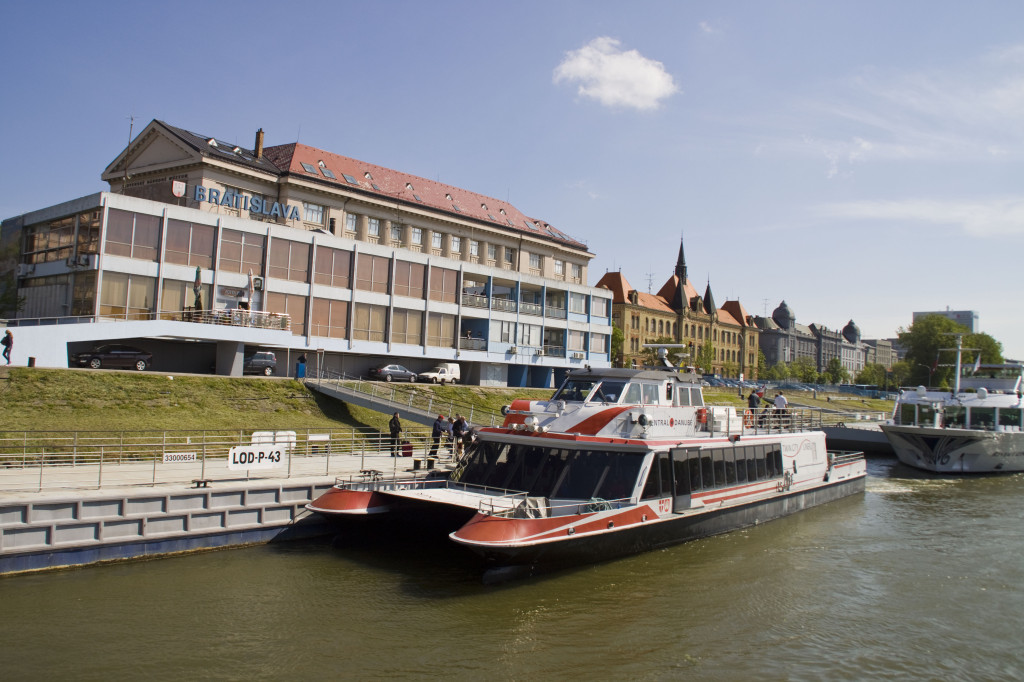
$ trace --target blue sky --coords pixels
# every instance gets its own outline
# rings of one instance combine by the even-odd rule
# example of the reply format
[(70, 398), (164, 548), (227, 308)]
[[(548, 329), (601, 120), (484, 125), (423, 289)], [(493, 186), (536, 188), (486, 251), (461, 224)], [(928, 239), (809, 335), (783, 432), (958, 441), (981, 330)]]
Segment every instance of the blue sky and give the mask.
[(739, 298), (750, 314), (769, 313), (784, 299), (802, 323), (841, 328), (852, 318), (867, 338), (892, 336), (918, 310), (975, 309), (983, 329), (1003, 343), (1008, 356), (1024, 360), (1024, 322), (1020, 280), (1024, 217), (1024, 3), (927, 1), (519, 2), (25, 2), (10, 0), (0, 7), (6, 34), (0, 46), (2, 69), (0, 216), (7, 217), (106, 188), (98, 176), (128, 141), (130, 116), (137, 132), (153, 119), (251, 147), (257, 127), (265, 129), (267, 145), (300, 142), (500, 198), (586, 242), (593, 253), (591, 284), (607, 270), (621, 269), (635, 288), (657, 290), (671, 273), (682, 235), (691, 279), (701, 292), (709, 279), (717, 302)]

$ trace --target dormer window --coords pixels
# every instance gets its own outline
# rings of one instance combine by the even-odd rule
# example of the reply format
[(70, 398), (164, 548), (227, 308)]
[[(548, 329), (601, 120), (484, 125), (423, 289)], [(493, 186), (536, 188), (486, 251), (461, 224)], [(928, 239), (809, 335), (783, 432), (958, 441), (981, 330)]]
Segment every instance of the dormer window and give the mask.
[(212, 147), (217, 148), (218, 146), (217, 141), (213, 138), (211, 138), (207, 140), (207, 144)]

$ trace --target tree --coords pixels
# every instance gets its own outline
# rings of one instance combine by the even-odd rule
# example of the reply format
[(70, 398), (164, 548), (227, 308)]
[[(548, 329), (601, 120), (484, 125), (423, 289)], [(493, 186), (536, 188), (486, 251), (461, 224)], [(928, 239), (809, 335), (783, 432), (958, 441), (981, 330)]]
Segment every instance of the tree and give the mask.
[(613, 324), (610, 345), (610, 357), (615, 364), (621, 367), (623, 359), (624, 335), (623, 331), (617, 324)]
[(887, 369), (882, 365), (877, 363), (868, 363), (856, 376), (854, 380), (857, 384), (861, 384), (883, 386), (886, 382)]
[(812, 359), (808, 357), (799, 357), (792, 361), (789, 366), (791, 376), (796, 377), (799, 381), (807, 383), (813, 383), (818, 379), (818, 374), (816, 365)]
[(713, 373), (714, 369), (715, 353), (714, 345), (710, 341), (706, 341), (697, 353), (696, 362), (696, 366), (701, 369), (704, 373), (709, 374)]
[(891, 369), (891, 379), (895, 387), (903, 386), (907, 381), (911, 373), (911, 368), (908, 362), (904, 361), (899, 361), (894, 363)]
[[(929, 315), (918, 319), (907, 329), (899, 328), (898, 335), (900, 344), (907, 349), (906, 361), (910, 367), (911, 373), (909, 378), (916, 384), (946, 387), (950, 386), (954, 377), (955, 354), (951, 350), (956, 344), (953, 334), (963, 334), (963, 347), (981, 349), (981, 361), (987, 363), (1002, 363), (1002, 345), (987, 334), (970, 334), (967, 328), (941, 315)], [(965, 363), (971, 359), (969, 355), (963, 359)]]
[(848, 383), (850, 376), (848, 370), (842, 366), (840, 358), (831, 358), (823, 375), (827, 383), (833, 384)]
[(757, 355), (757, 377), (761, 379), (767, 378), (763, 375), (768, 369), (767, 359), (762, 349), (758, 348)]

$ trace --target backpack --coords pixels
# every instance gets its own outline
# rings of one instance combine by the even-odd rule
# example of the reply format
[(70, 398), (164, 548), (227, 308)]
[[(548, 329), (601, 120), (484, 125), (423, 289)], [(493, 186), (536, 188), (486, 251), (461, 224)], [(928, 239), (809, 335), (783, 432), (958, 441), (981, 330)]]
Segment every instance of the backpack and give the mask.
[(0, 342), (3, 346), (8, 347), (11, 345), (11, 336), (5, 334)]

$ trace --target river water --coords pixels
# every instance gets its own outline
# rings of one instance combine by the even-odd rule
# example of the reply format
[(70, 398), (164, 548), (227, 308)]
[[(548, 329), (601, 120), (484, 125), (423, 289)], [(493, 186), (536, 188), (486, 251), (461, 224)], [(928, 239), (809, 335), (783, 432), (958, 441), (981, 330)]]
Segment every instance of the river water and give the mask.
[(455, 679), (545, 680), (550, 679), (859, 680), (870, 679), (1003, 680), (1024, 678), (1024, 475), (955, 479), (920, 475), (890, 459), (872, 459), (866, 493), (757, 527), (608, 563), (495, 586), (482, 586), (472, 564), (443, 544), (415, 542), (383, 552), (335, 539), (276, 544), (0, 579), (0, 674), (5, 681), (51, 679), (393, 679), (440, 677)]

